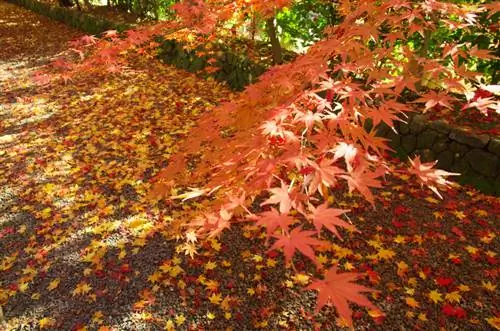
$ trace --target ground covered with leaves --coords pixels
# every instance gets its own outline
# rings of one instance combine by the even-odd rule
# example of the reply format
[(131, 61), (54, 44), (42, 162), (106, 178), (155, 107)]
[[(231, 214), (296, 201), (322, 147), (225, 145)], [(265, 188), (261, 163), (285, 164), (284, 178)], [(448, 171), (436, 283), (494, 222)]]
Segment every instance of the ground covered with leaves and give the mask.
[[(209, 240), (194, 258), (176, 253), (176, 242), (166, 240), (169, 224), (182, 209), (196, 207), (196, 203), (157, 203), (146, 198), (151, 187), (150, 179), (162, 169), (176, 150), (176, 142), (186, 137), (199, 115), (233, 96), (223, 86), (151, 60), (136, 60), (127, 71), (116, 75), (87, 74), (66, 85), (62, 83), (46, 87), (34, 86), (28, 75), (48, 58), (64, 50), (67, 42), (79, 33), (2, 1), (0, 5), (0, 43), (7, 46), (0, 49), (0, 232), (0, 305), (3, 311), (2, 328), (9, 330), (45, 329), (70, 330), (242, 329), (340, 329), (334, 310), (325, 307), (319, 314), (314, 314), (316, 292), (302, 290), (319, 272), (306, 260), (295, 259), (293, 269), (284, 265), (282, 254), (267, 251), (264, 232), (246, 222), (227, 231), (218, 239)], [(500, 313), (498, 305), (498, 216), (500, 212), (500, 199), (484, 196), (469, 188), (457, 187), (443, 193), (443, 202), (405, 176), (388, 178), (383, 188), (376, 191), (376, 210), (364, 200), (339, 186), (330, 202), (350, 211), (349, 218), (361, 233), (342, 233), (343, 241), (336, 240), (318, 256), (323, 269), (338, 263), (340, 271), (355, 271), (365, 276), (358, 282), (378, 290), (369, 297), (385, 314), (354, 307), (354, 325), (359, 330), (443, 329), (450, 330), (500, 329)]]

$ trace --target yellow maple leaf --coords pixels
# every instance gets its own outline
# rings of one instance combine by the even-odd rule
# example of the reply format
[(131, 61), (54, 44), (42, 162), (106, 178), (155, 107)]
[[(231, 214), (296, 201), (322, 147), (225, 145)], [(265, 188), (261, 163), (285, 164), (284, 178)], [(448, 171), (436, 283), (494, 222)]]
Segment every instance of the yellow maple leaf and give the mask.
[(491, 281), (485, 282), (486, 281), (482, 281), (482, 287), (489, 291), (494, 292), (497, 286), (497, 285), (492, 284)]
[(444, 214), (445, 213), (441, 212), (435, 211), (437, 212), (433, 212), (433, 214), (436, 220), (437, 219), (442, 219), (444, 215)]
[(80, 282), (77, 286), (73, 291), (72, 294), (73, 296), (78, 295), (85, 294), (89, 292), (92, 288), (89, 284), (84, 282)]
[(170, 318), (166, 323), (164, 329), (168, 331), (172, 331), (175, 330), (175, 326), (173, 321)]
[(157, 271), (158, 272), (155, 272), (151, 275), (148, 277), (148, 281), (154, 284), (159, 282), (160, 281), (162, 276), (161, 277), (161, 273)]
[(174, 278), (175, 278), (181, 273), (184, 271), (180, 266), (176, 265), (169, 270), (169, 275)]
[(50, 282), (48, 288), (47, 286), (47, 290), (51, 291), (58, 287), (59, 283), (60, 283), (60, 279), (58, 278)]
[(434, 204), (438, 204), (440, 201), (432, 197), (426, 197), (425, 200), (429, 202)]
[(185, 321), (186, 319), (184, 315), (182, 314), (176, 316), (175, 321), (177, 325), (177, 326), (181, 326)]
[(405, 300), (406, 304), (411, 307), (414, 308), (416, 308), (420, 306), (418, 302), (419, 301), (417, 301), (412, 297), (407, 297)]
[(297, 274), (293, 276), (292, 275), (292, 280), (293, 279), (295, 283), (303, 285), (307, 285), (309, 283), (310, 279), (311, 278), (307, 275), (303, 274)]
[(19, 291), (23, 293), (29, 288), (29, 283), (20, 283), (18, 286)]
[(470, 291), (470, 287), (469, 286), (464, 284), (460, 284), (458, 287), (458, 289), (462, 292), (466, 292)]
[(436, 304), (442, 301), (443, 301), (442, 296), (443, 295), (436, 290), (433, 290), (428, 293), (428, 296), (431, 301)]
[(102, 311), (96, 311), (93, 316), (92, 319), (93, 322), (98, 324), (102, 324), (102, 319), (104, 315), (103, 315)]
[(273, 258), (268, 258), (266, 262), (266, 265), (271, 268), (277, 265), (275, 264), (277, 263), (276, 260), (272, 259)]
[(212, 249), (213, 248), (216, 252), (220, 251), (221, 247), (221, 244), (215, 239), (211, 239), (210, 244)]
[(398, 244), (405, 244), (406, 242), (406, 238), (405, 236), (397, 235), (394, 239), (393, 241)]
[(458, 291), (453, 291), (449, 293), (446, 293), (445, 298), (448, 302), (452, 303), (455, 302), (459, 302), (461, 298), (461, 296)]
[(218, 305), (221, 303), (222, 299), (222, 294), (218, 293), (220, 294), (211, 293), (213, 294), (209, 297), (209, 301), (213, 304)]
[(379, 259), (388, 260), (394, 257), (396, 254), (394, 251), (390, 249), (385, 249), (383, 248), (378, 251), (377, 256)]
[(205, 270), (214, 270), (217, 266), (216, 262), (210, 261), (206, 263), (204, 267)]
[(500, 330), (500, 317), (489, 317), (491, 318), (486, 318), (487, 323), (493, 327), (494, 328), (498, 330)]
[(485, 211), (481, 209), (475, 211), (476, 215), (477, 215), (481, 217), (483, 217), (488, 216), (488, 212)]
[(418, 319), (425, 322), (426, 321), (428, 321), (427, 317), (425, 313), (421, 313), (418, 315)]
[(211, 312), (208, 312), (206, 315), (208, 319), (212, 320), (216, 318), (216, 315)]
[(468, 245), (468, 246), (464, 248), (471, 254), (476, 254), (478, 252), (478, 248)]
[(53, 318), (45, 317), (39, 320), (39, 325), (40, 329), (42, 329), (53, 326), (55, 324), (55, 320)]
[(207, 290), (214, 291), (216, 291), (219, 287), (220, 286), (219, 282), (218, 282), (214, 280), (209, 280), (204, 283), (204, 284)]

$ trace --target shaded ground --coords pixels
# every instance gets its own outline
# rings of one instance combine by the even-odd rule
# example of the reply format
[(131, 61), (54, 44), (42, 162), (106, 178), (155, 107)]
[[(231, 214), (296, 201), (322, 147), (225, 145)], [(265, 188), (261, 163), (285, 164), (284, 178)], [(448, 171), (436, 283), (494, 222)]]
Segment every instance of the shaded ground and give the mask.
[[(26, 77), (34, 62), (24, 69), (17, 66), (35, 53), (48, 57), (64, 50), (66, 41), (79, 33), (3, 2), (0, 6), (0, 45), (10, 45), (0, 49), (1, 68), (0, 123), (0, 303), (5, 316), (3, 328), (9, 330), (87, 330), (226, 329), (252, 330), (257, 329), (336, 330), (335, 313), (327, 308), (314, 317), (315, 293), (300, 290), (316, 275), (310, 263), (295, 259), (296, 271), (284, 267), (281, 254), (266, 253), (262, 234), (257, 229), (243, 225), (226, 232), (220, 239), (209, 242), (195, 259), (176, 254), (176, 243), (164, 239), (165, 230), (182, 205), (154, 204), (145, 198), (150, 187), (149, 179), (160, 170), (175, 150), (176, 142), (184, 137), (195, 123), (197, 115), (231, 95), (219, 85), (155, 62), (136, 63), (128, 72), (114, 76), (82, 76), (73, 84), (41, 88), (32, 85)], [(386, 313), (385, 318), (359, 308), (355, 310), (355, 327), (360, 330), (403, 330), (410, 329), (481, 330), (498, 329), (500, 322), (498, 303), (498, 220), (500, 200), (463, 188), (448, 191), (442, 203), (406, 177), (392, 178), (377, 194), (377, 208), (374, 212), (363, 200), (339, 190), (334, 203), (352, 210), (349, 217), (362, 233), (343, 234), (344, 242), (337, 241), (319, 257), (326, 267), (338, 262), (341, 269), (364, 273), (362, 282), (381, 291), (370, 299)], [(24, 34), (3, 33), (14, 26)]]

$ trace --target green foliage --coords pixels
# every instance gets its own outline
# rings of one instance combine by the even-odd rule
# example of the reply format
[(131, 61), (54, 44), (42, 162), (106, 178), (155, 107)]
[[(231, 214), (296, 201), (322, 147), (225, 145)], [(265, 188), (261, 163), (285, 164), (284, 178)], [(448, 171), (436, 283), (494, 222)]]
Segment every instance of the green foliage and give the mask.
[(322, 32), (326, 26), (338, 23), (340, 19), (332, 2), (317, 0), (306, 0), (304, 1), (298, 1), (290, 8), (285, 8), (276, 15), (276, 19), (281, 40), (286, 47), (299, 50), (314, 43), (322, 38)]
[[(207, 51), (201, 46), (193, 50), (186, 50), (181, 42), (172, 39), (164, 40), (160, 38), (156, 40), (161, 44), (159, 51), (158, 56), (163, 62), (171, 64), (191, 72), (195, 72), (203, 76), (211, 76), (219, 81), (227, 83), (230, 88), (239, 91), (243, 90), (246, 86), (252, 82), (266, 70), (263, 65), (254, 63), (244, 56), (233, 52), (229, 48), (222, 45), (217, 45), (217, 50), (214, 56), (206, 55), (197, 55), (197, 53)], [(212, 66), (220, 69), (212, 73), (207, 73), (204, 69), (210, 66), (208, 61), (214, 57), (216, 61)]]

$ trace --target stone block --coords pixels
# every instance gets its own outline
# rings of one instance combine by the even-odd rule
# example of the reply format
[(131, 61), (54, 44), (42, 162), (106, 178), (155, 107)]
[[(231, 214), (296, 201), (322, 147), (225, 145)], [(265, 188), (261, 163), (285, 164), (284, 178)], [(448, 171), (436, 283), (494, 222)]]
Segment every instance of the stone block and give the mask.
[(419, 154), (421, 157), (421, 161), (424, 162), (431, 162), (435, 160), (435, 154), (431, 151), (433, 150), (428, 149), (424, 149), (419, 152)]
[(455, 141), (452, 141), (450, 145), (450, 150), (454, 153), (455, 157), (456, 158), (460, 158), (464, 156), (469, 150), (469, 147), (465, 145), (459, 143)]
[(387, 135), (387, 139), (389, 139), (388, 145), (393, 149), (397, 149), (400, 145), (401, 147), (401, 136), (393, 131), (394, 130), (390, 130)]
[(472, 133), (459, 129), (453, 129), (449, 135), (450, 139), (454, 140), (460, 143), (476, 148), (484, 148), (488, 143), (490, 139), (489, 135), (476, 135)]
[(400, 134), (405, 135), (409, 133), (410, 132), (410, 128), (408, 123), (400, 122), (398, 126), (399, 132)]
[(425, 117), (423, 115), (417, 114), (418, 115), (414, 115), (411, 121), (410, 126), (410, 130), (413, 134), (417, 134), (423, 131), (425, 128), (427, 124)]
[(418, 135), (417, 140), (417, 148), (430, 148), (433, 146), (434, 142), (438, 136), (438, 132), (431, 130), (425, 130)]
[(491, 153), (484, 151), (480, 149), (473, 149), (466, 154), (466, 158), (470, 164), (471, 168), (484, 175), (489, 177), (493, 177), (497, 176), (498, 172), (497, 173), (499, 162), (499, 158), (495, 155)]
[(447, 170), (451, 169), (452, 165), (453, 165), (454, 157), (452, 152), (448, 150), (444, 150), (438, 154), (437, 160), (438, 160), (437, 166), (438, 168)]
[(416, 146), (416, 137), (412, 135), (407, 135), (409, 136), (403, 136), (401, 139), (401, 145), (406, 152), (409, 153), (413, 152), (415, 150)]
[(500, 138), (491, 138), (488, 144), (488, 151), (489, 151), (496, 155), (500, 157)]
[(456, 172), (462, 174), (462, 175), (466, 175), (470, 170), (471, 169), (469, 164), (467, 160), (465, 158), (461, 158), (459, 159), (455, 159), (453, 164), (450, 169), (451, 169), (452, 172)]
[(378, 124), (376, 128), (376, 135), (380, 137), (386, 137), (386, 136), (390, 130), (391, 131), (393, 130), (384, 122), (382, 122)]
[(500, 196), (500, 173), (496, 178), (494, 183), (494, 187), (496, 195), (499, 196)]
[(435, 153), (439, 153), (441, 152), (449, 149), (449, 143), (448, 139), (446, 139), (440, 138), (442, 139), (437, 139), (432, 147), (432, 149)]
[(438, 132), (445, 134), (449, 134), (451, 128), (447, 121), (441, 120), (436, 120), (438, 121), (433, 121), (429, 123), (429, 128), (430, 128)]

